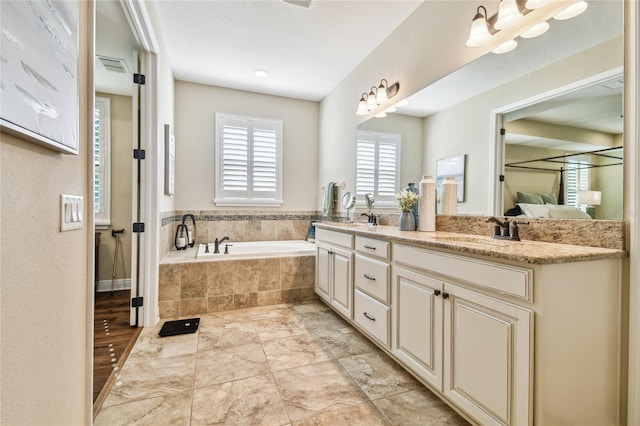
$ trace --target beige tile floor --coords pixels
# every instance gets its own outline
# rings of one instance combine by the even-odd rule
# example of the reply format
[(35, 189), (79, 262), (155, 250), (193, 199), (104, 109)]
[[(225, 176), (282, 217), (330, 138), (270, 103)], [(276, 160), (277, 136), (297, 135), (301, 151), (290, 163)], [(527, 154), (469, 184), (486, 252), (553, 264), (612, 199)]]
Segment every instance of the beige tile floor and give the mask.
[(320, 301), (254, 308), (202, 315), (198, 333), (160, 338), (158, 332), (163, 322), (154, 327), (143, 330), (96, 419), (95, 425), (303, 425), (464, 425), (469, 424)]

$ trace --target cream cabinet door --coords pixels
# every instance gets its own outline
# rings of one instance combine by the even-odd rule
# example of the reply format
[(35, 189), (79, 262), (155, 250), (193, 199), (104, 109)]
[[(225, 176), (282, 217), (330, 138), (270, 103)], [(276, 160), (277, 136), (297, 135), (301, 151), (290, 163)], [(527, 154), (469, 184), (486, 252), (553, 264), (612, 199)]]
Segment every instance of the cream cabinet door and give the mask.
[(442, 296), (444, 300), (444, 394), (482, 424), (517, 425), (531, 425), (531, 409), (529, 405), (531, 388), (530, 376), (532, 369), (532, 337), (533, 315), (531, 311), (451, 284), (445, 284)]
[(353, 294), (352, 276), (353, 274), (352, 267), (353, 263), (352, 259), (353, 255), (350, 251), (332, 248), (332, 289), (330, 303), (337, 310), (348, 318), (352, 320)]
[(330, 265), (331, 255), (330, 256), (331, 249), (330, 247), (317, 242), (316, 247), (316, 268), (315, 287), (315, 291), (320, 297), (328, 302), (330, 301), (330, 290), (331, 272)]
[(392, 335), (392, 350), (394, 354), (419, 376), (430, 383), (435, 388), (442, 391), (442, 330), (443, 300), (441, 296), (443, 283), (425, 276), (394, 266), (392, 280), (392, 292), (394, 323)]

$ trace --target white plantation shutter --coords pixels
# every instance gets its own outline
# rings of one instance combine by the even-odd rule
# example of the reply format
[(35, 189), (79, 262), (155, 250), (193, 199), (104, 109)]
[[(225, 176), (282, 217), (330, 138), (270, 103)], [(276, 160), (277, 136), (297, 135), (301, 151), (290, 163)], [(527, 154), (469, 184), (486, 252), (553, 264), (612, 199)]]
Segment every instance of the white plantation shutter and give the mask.
[(215, 204), (220, 205), (257, 205), (261, 204), (276, 205), (282, 205), (281, 193), (282, 183), (282, 121), (259, 119), (247, 117), (234, 116), (226, 114), (216, 114), (216, 170), (216, 185)]
[(566, 164), (566, 191), (565, 204), (570, 206), (581, 207), (578, 198), (578, 193), (581, 191), (587, 191), (590, 189), (591, 179), (590, 166), (591, 162), (589, 157), (585, 156), (576, 156), (568, 160)]
[(361, 195), (373, 193), (376, 204), (396, 205), (395, 195), (399, 190), (400, 148), (401, 139), (400, 135), (358, 131), (357, 135), (356, 156), (356, 194)]
[(110, 226), (110, 114), (110, 99), (96, 96), (94, 108), (94, 139), (93, 143), (94, 173), (93, 185), (94, 193), (93, 201), (95, 226), (101, 228)]

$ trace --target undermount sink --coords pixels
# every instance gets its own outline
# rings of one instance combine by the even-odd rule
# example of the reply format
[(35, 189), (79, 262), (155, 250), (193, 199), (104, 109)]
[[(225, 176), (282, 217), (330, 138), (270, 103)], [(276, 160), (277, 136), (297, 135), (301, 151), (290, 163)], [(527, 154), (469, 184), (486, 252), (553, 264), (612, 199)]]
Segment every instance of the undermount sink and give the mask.
[(498, 246), (503, 246), (507, 244), (513, 240), (500, 240), (480, 237), (478, 236), (443, 236), (441, 237), (433, 237), (434, 240), (438, 241), (456, 243), (466, 243), (487, 245)]

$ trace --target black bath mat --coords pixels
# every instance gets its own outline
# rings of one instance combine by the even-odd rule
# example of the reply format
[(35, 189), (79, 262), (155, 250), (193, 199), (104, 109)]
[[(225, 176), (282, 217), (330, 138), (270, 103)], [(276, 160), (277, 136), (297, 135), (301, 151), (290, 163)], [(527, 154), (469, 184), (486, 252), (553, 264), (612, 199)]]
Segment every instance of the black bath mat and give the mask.
[(192, 318), (180, 320), (168, 321), (164, 323), (159, 333), (160, 336), (163, 337), (183, 334), (194, 333), (198, 328), (200, 318)]

